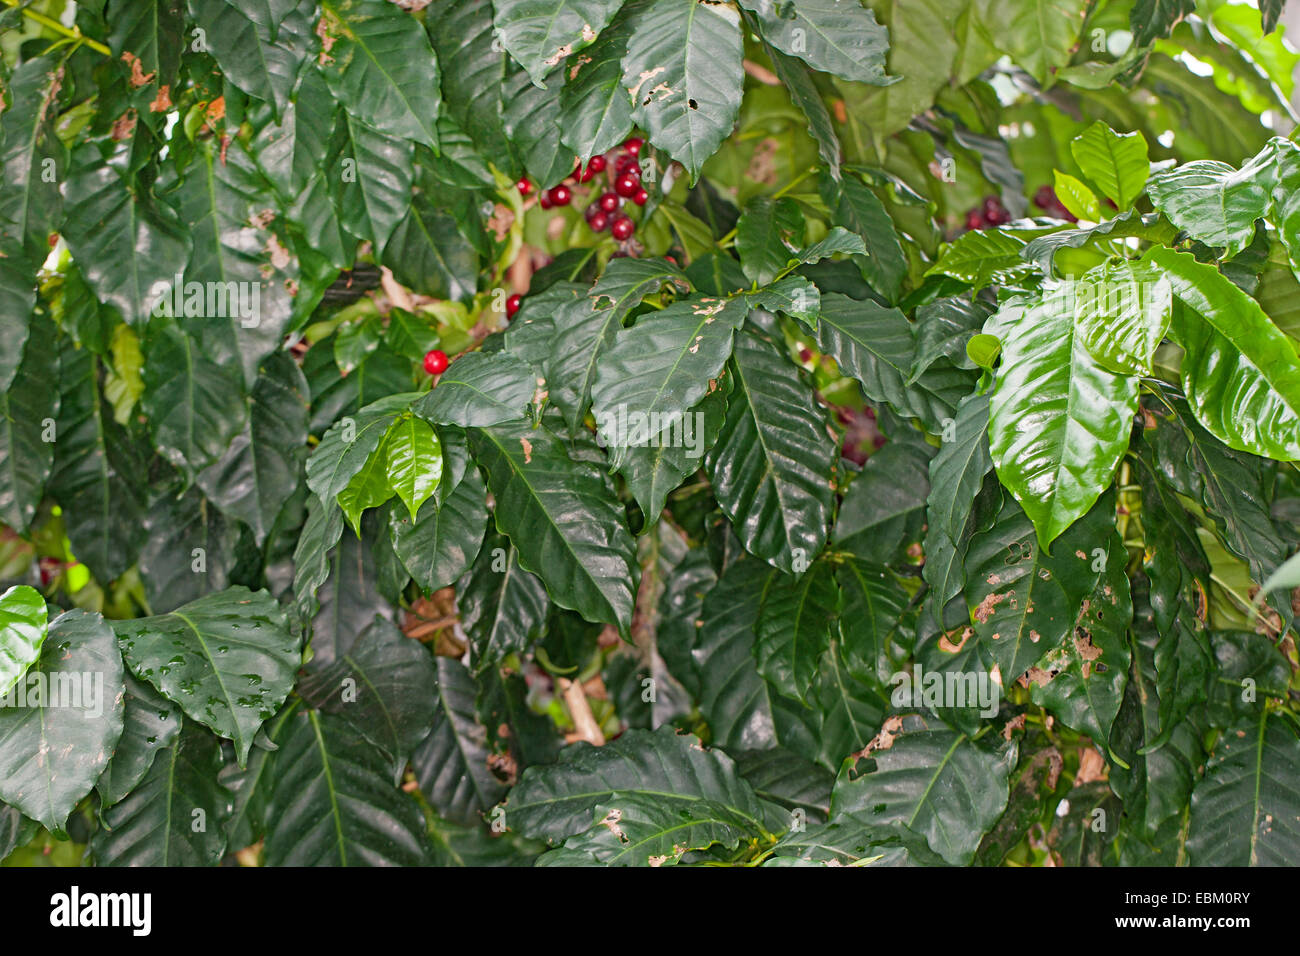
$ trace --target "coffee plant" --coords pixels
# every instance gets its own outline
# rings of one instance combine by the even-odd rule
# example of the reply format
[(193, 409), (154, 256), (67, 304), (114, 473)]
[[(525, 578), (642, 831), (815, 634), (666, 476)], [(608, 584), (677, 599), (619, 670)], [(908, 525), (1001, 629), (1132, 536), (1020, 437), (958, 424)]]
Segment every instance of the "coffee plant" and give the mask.
[(1300, 864), (1300, 724), (1295, 627), (1300, 498), (1300, 149), (1292, 139), (1295, 54), (1277, 27), (1283, 0), (92, 0), (5, 0), (0, 15), (0, 856), (10, 864), (183, 865), (1141, 865)]

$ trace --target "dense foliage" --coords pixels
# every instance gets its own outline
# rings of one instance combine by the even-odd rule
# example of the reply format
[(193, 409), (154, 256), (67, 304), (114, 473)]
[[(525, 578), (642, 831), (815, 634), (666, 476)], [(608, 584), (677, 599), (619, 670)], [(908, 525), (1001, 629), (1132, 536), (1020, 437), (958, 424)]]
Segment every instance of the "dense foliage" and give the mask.
[(0, 857), (11, 863), (214, 864), (1294, 864), (1300, 862), (1300, 741), (1290, 555), (1300, 523), (1300, 159), (1289, 102), (1297, 59), (1276, 29), (1280, 0), (511, 0), (6, 0), (0, 11), (0, 580)]

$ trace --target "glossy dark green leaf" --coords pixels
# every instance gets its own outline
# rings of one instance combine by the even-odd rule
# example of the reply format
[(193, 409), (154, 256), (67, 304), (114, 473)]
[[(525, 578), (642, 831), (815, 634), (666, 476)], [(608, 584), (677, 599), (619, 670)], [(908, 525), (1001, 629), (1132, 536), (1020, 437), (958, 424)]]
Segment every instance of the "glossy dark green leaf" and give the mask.
[(152, 866), (175, 867), (217, 866), (226, 848), (225, 819), (230, 812), (231, 792), (217, 780), (222, 761), (219, 743), (212, 735), (191, 723), (163, 749), (159, 751), (139, 784), (123, 799), (102, 813), (102, 827), (90, 845), (97, 866)]
[(744, 320), (749, 308), (743, 300), (706, 298), (680, 300), (655, 313), (643, 316), (631, 329), (619, 331), (598, 368), (592, 390), (593, 411), (612, 464), (618, 467), (635, 444), (651, 442), (670, 428), (680, 426), (681, 420), (710, 391), (710, 381), (719, 375), (731, 353), (734, 332)]
[(195, 25), (204, 30), (207, 48), (231, 83), (248, 94), (273, 104), (278, 115), (284, 109), (303, 63), (309, 57), (315, 24), (309, 17), (314, 9), (292, 9), (279, 24), (274, 24), (268, 4), (230, 2), (226, 0), (187, 0), (191, 17)]
[(922, 718), (911, 716), (899, 720), (888, 740), (869, 753), (873, 768), (861, 758), (846, 764), (838, 777), (832, 797), (831, 822), (848, 818), (874, 825), (901, 824), (924, 837), (932, 850), (954, 865), (969, 864), (984, 833), (995, 823), (1007, 804), (1010, 761), (1002, 754), (981, 748), (965, 736), (940, 725), (930, 725)]
[(1284, 716), (1263, 711), (1253, 722), (1224, 732), (1212, 748), (1203, 777), (1192, 794), (1188, 844), (1191, 860), (1195, 865), (1287, 866), (1300, 850), (1300, 784), (1294, 775), (1300, 748), (1295, 728)]
[(307, 436), (307, 384), (297, 365), (286, 352), (277, 352), (266, 360), (248, 398), (248, 419), (243, 431), (234, 437), (220, 459), (197, 476), (197, 482), (209, 500), (231, 517), (241, 520), (250, 527), (259, 543), (265, 540), (284, 504), (301, 481)]
[(804, 220), (797, 204), (792, 200), (785, 198), (774, 201), (766, 197), (756, 197), (747, 204), (737, 224), (736, 248), (746, 275), (757, 286), (763, 286), (773, 282), (790, 261), (795, 250), (803, 245)]
[(762, 833), (763, 810), (749, 785), (740, 777), (731, 758), (717, 750), (706, 750), (694, 736), (677, 734), (671, 726), (655, 731), (631, 730), (600, 748), (582, 742), (564, 749), (555, 765), (530, 768), (511, 792), (505, 806), (507, 826), (526, 835), (558, 841), (587, 830), (592, 824), (597, 804), (607, 804), (611, 796), (654, 798), (664, 810), (675, 809), (687, 812), (704, 800), (726, 807), (738, 821)]
[(287, 698), (298, 663), (298, 641), (288, 634), (281, 609), (265, 591), (254, 592), (242, 587), (233, 587), (184, 605), (165, 615), (112, 622), (130, 671), (181, 706), (188, 716), (233, 741), (241, 766), (245, 763), (255, 732)]
[(764, 39), (787, 54), (801, 58), (816, 70), (833, 74), (847, 80), (886, 86), (892, 79), (885, 76), (885, 59), (889, 44), (889, 31), (877, 22), (874, 13), (857, 2), (840, 2), (836, 0), (806, 0), (796, 6), (787, 6), (776, 0), (746, 0), (741, 4), (756, 15)]
[(458, 358), (440, 375), (435, 387), (414, 405), (416, 413), (431, 422), (479, 428), (524, 420), (541, 384), (538, 373), (527, 361), (508, 351), (491, 353), (470, 353)]
[(403, 768), (406, 758), (425, 735), (434, 716), (435, 665), (430, 654), (418, 641), (409, 639), (390, 622), (376, 616), (345, 651), (343, 647), (328, 665), (309, 667), (295, 689), (309, 704), (327, 713), (339, 716), (390, 758), (395, 769)]
[(40, 335), (28, 341), (23, 351), (23, 357), (10, 388), (0, 393), (0, 520), (17, 532), (25, 532), (34, 517), (52, 470), (60, 400), (59, 390), (53, 386), (58, 379), (58, 352), (41, 339), (53, 332), (48, 324), (42, 321), (33, 329)]
[(721, 434), (705, 463), (718, 500), (748, 550), (785, 571), (793, 571), (797, 561), (806, 567), (824, 547), (831, 510), (835, 446), (828, 435), (825, 418), (795, 367), (773, 343), (750, 333), (737, 336), (733, 388)]
[(104, 809), (122, 800), (135, 789), (148, 772), (159, 752), (168, 747), (181, 731), (182, 717), (180, 709), (147, 684), (137, 680), (128, 673), (125, 677), (124, 720), (123, 732), (109, 763), (96, 785)]
[(414, 291), (440, 298), (468, 300), (473, 294), (480, 265), (478, 251), (461, 233), (454, 218), (422, 194), (417, 194), (405, 215), (396, 226), (383, 251), (383, 261), (400, 281)]
[(0, 195), (0, 237), (14, 241), (36, 260), (42, 259), (48, 251), (47, 235), (60, 228), (63, 208), (59, 186), (67, 170), (67, 151), (54, 130), (55, 99), (65, 76), (66, 60), (42, 55), (26, 60), (7, 79), (8, 108), (0, 119), (0, 164), (7, 187)]
[(491, 754), (487, 731), (478, 720), (475, 705), (477, 685), (465, 666), (456, 660), (439, 656), (437, 664), (435, 707), (431, 730), (412, 755), (411, 762), (422, 791), (441, 817), (466, 825), (477, 822), (505, 793), (506, 787), (494, 774), (489, 761)]
[(618, 10), (622, 0), (495, 0), (493, 6), (495, 13), (494, 22), (500, 41), (514, 58), (527, 70), (534, 82), (544, 86), (547, 74), (571, 55), (587, 47), (594, 41)]
[(417, 396), (412, 393), (388, 396), (367, 406), (352, 416), (343, 417), (325, 433), (316, 449), (308, 459), (306, 469), (308, 487), (325, 503), (332, 503), (338, 494), (343, 491), (381, 445), (391, 425)]
[(734, 8), (691, 0), (658, 0), (635, 17), (623, 65), (623, 82), (633, 99), (633, 120), (648, 133), (650, 141), (685, 166), (691, 183), (697, 179), (704, 164), (731, 132), (738, 115), (742, 92), (742, 34), (739, 14)]
[(824, 653), (830, 644), (832, 623), (838, 610), (840, 595), (830, 562), (817, 561), (802, 576), (780, 575), (767, 589), (757, 624), (754, 651), (760, 674), (781, 693), (807, 703)]
[(618, 503), (599, 467), (588, 461), (574, 459), (550, 430), (519, 423), (474, 430), (470, 443), (477, 460), (484, 466), (496, 505), (496, 523), (519, 551), (520, 566), (538, 575), (546, 583), (553, 603), (576, 611), (586, 619), (615, 625), (624, 634), (630, 628), (635, 592), (634, 543)]
[(83, 276), (102, 302), (112, 306), (134, 327), (143, 329), (163, 292), (185, 268), (193, 241), (174, 211), (142, 189), (132, 189), (132, 180), (115, 167), (128, 159), (121, 150), (106, 164), (95, 147), (87, 145), (74, 157), (74, 164), (63, 191), (67, 202), (64, 235)]
[(330, 40), (329, 49), (321, 68), (332, 91), (351, 113), (376, 130), (437, 148), (437, 115), (441, 106), (439, 63), (420, 24), (404, 10), (381, 0), (332, 0), (322, 6), (325, 17), (319, 31)]
[(471, 658), (477, 672), (494, 665), (510, 653), (526, 651), (545, 631), (550, 603), (546, 588), (539, 577), (519, 566), (519, 554), (506, 537), (490, 529), (473, 566), (458, 590), (457, 599), (462, 625), (471, 642)]
[(605, 152), (623, 142), (632, 128), (632, 98), (623, 83), (622, 59), (626, 55), (633, 16), (654, 0), (625, 0), (613, 20), (581, 55), (577, 72), (565, 82), (560, 99), (561, 140), (581, 161)]
[(1145, 187), (1150, 171), (1147, 142), (1140, 131), (1118, 134), (1099, 120), (1070, 142), (1071, 153), (1086, 176), (1122, 211), (1129, 209)]
[(831, 209), (834, 222), (862, 237), (867, 249), (867, 257), (863, 264), (865, 273), (874, 288), (891, 301), (897, 300), (907, 272), (907, 263), (892, 219), (880, 199), (861, 181), (853, 177), (846, 177), (838, 182), (825, 175), (821, 183), (822, 198)]
[(152, 612), (160, 614), (229, 586), (237, 558), (240, 528), (206, 500), (195, 487), (178, 496), (173, 489), (162, 489), (150, 502), (144, 525), (145, 537), (138, 564)]
[(134, 564), (143, 541), (146, 503), (143, 481), (145, 467), (139, 446), (114, 419), (112, 408), (104, 400), (100, 361), (90, 350), (65, 347), (61, 353), (58, 440), (54, 443), (55, 461), (48, 491), (64, 510), (64, 525), (74, 552), (100, 583), (112, 581)]
[(272, 761), (273, 788), (266, 814), (267, 826), (265, 849), (267, 866), (418, 866), (427, 863), (429, 850), (424, 820), (418, 804), (393, 783), (391, 766), (385, 755), (341, 717), (303, 709), (289, 718)]
[(1270, 148), (1239, 170), (1226, 163), (1210, 160), (1187, 163), (1158, 174), (1151, 179), (1147, 189), (1153, 205), (1181, 230), (1206, 245), (1224, 247), (1229, 258), (1249, 245), (1254, 236), (1256, 221), (1264, 216), (1268, 210), (1276, 175), (1276, 157)]
[(38, 660), (30, 666), (21, 682), (7, 694), (0, 709), (0, 798), (56, 834), (62, 834), (69, 814), (100, 777), (123, 731), (123, 666), (111, 629), (100, 615), (73, 609), (52, 620)]
[(487, 519), (486, 488), (476, 468), (467, 473), (443, 501), (429, 500), (422, 505), (414, 521), (399, 509), (394, 508), (388, 513), (393, 546), (403, 565), (423, 591), (429, 593), (454, 584), (474, 562), (479, 553)]

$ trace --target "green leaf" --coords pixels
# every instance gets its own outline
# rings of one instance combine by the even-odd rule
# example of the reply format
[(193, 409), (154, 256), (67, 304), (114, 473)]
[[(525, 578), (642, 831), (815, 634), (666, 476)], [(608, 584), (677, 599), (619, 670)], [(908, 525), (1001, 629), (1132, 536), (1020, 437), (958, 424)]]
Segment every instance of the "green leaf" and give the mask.
[(0, 394), (0, 521), (19, 533), (26, 532), (35, 515), (53, 466), (54, 448), (48, 423), (57, 422), (60, 402), (59, 390), (50, 386), (57, 381), (58, 351), (48, 346), (54, 331), (47, 322), (42, 321), (32, 329), (36, 334), (24, 347), (22, 361), (11, 386)]
[(837, 612), (840, 598), (831, 563), (820, 561), (815, 563), (799, 578), (783, 574), (767, 589), (757, 626), (754, 650), (760, 674), (782, 694), (807, 703), (823, 655), (830, 644), (832, 623)]
[(936, 621), (946, 625), (942, 609), (964, 588), (964, 561), (972, 511), (985, 478), (992, 469), (987, 437), (988, 417), (988, 398), (980, 395), (972, 395), (963, 401), (955, 417), (950, 441), (946, 439), (929, 465), (930, 491), (927, 500), (923, 576), (931, 591), (931, 610)]
[(1254, 238), (1256, 221), (1267, 215), (1277, 174), (1275, 151), (1267, 149), (1238, 170), (1226, 163), (1210, 160), (1187, 163), (1152, 176), (1147, 188), (1152, 204), (1180, 230), (1206, 245), (1225, 248), (1225, 257), (1229, 258), (1241, 252)]
[(754, 839), (760, 832), (751, 821), (726, 806), (707, 800), (695, 801), (687, 809), (663, 803), (657, 795), (614, 793), (607, 802), (595, 806), (595, 821), (591, 828), (566, 840), (562, 849), (543, 855), (538, 865), (673, 866), (687, 853), (718, 845), (733, 851), (742, 840)]
[(755, 197), (746, 206), (737, 224), (736, 247), (746, 276), (757, 286), (765, 286), (773, 282), (789, 263), (795, 250), (803, 244), (804, 220), (797, 204), (792, 199), (784, 198), (775, 201), (767, 197)]
[(181, 605), (227, 587), (236, 564), (240, 535), (240, 527), (209, 505), (196, 488), (192, 487), (179, 496), (174, 489), (156, 489), (145, 522), (145, 542), (138, 561), (138, 570), (143, 578), (150, 610), (154, 613), (168, 612)]
[(325, 433), (316, 449), (308, 459), (306, 469), (308, 487), (326, 504), (332, 504), (339, 493), (343, 491), (381, 445), (390, 427), (416, 396), (404, 393), (388, 396), (368, 405), (353, 416), (343, 417)]
[(1108, 740), (1123, 697), (1130, 661), (1127, 634), (1134, 613), (1125, 566), (1127, 555), (1118, 532), (1111, 532), (1105, 547), (1093, 549), (1094, 560), (1104, 561), (1105, 566), (1092, 593), (1084, 602), (1071, 632), (1065, 641), (1047, 650), (1029, 674), (1033, 702), (1045, 707), (1066, 725), (1101, 743)]
[(279, 351), (268, 357), (247, 399), (247, 421), (242, 431), (233, 438), (220, 459), (198, 474), (196, 481), (210, 500), (226, 514), (247, 524), (260, 544), (264, 542), (285, 503), (300, 483), (308, 432), (308, 387), (300, 369), (287, 352)]
[(647, 131), (651, 143), (685, 166), (691, 183), (696, 181), (705, 162), (731, 133), (741, 105), (743, 44), (739, 13), (734, 8), (695, 0), (658, 0), (635, 17), (623, 65), (623, 83), (633, 99), (633, 121)]
[(758, 673), (754, 650), (758, 615), (766, 594), (779, 573), (765, 563), (743, 557), (726, 569), (716, 585), (706, 593), (697, 620), (690, 623), (698, 637), (690, 651), (701, 677), (699, 707), (709, 724), (713, 742), (733, 752), (771, 747), (777, 744), (815, 755), (819, 747), (818, 730), (812, 720), (815, 712), (795, 701), (778, 695)]
[(535, 369), (518, 355), (505, 351), (492, 353), (476, 352), (458, 357), (439, 378), (436, 386), (413, 406), (414, 413), (430, 422), (480, 428), (524, 419), (541, 383)]
[(723, 426), (727, 405), (724, 390), (720, 388), (704, 398), (683, 420), (679, 435), (667, 431), (645, 446), (629, 448), (621, 473), (629, 489), (641, 509), (644, 520), (643, 530), (648, 530), (663, 512), (668, 496), (703, 466), (705, 453), (716, 443)]
[[(36, 283), (35, 270), (19, 257), (0, 257), (0, 342), (4, 343), (0, 355), (0, 391), (8, 390), (16, 376), (30, 331), (30, 324), (36, 301)], [(64, 290), (65, 308), (69, 296), (69, 285), (65, 283)]]
[(231, 792), (217, 780), (222, 758), (218, 741), (211, 735), (190, 723), (156, 758), (141, 782), (128, 796), (103, 812), (103, 826), (90, 845), (97, 865), (183, 867), (218, 866), (226, 849), (225, 821), (231, 810)]
[(479, 822), (482, 814), (496, 804), (505, 793), (506, 787), (494, 774), (488, 762), (491, 755), (487, 731), (478, 719), (475, 707), (478, 686), (464, 665), (448, 657), (437, 657), (435, 712), (431, 729), (412, 756), (411, 763), (421, 790), (441, 817), (467, 825)]
[(266, 866), (418, 866), (427, 864), (429, 849), (424, 820), (418, 804), (394, 784), (388, 758), (341, 717), (304, 710), (289, 717), (271, 766), (273, 786), (266, 813), (267, 829), (265, 841)]
[(1300, 755), (1300, 743), (1293, 724), (1282, 715), (1265, 710), (1251, 724), (1225, 731), (1211, 750), (1204, 776), (1193, 790), (1187, 848), (1193, 864), (1224, 866), (1288, 866), (1300, 851), (1300, 786), (1294, 774)]
[(417, 292), (434, 297), (468, 301), (474, 295), (480, 263), (478, 252), (461, 232), (455, 219), (423, 193), (417, 193), (405, 215), (397, 225), (383, 250), (382, 263), (391, 269), (399, 282)]
[[(414, 521), (394, 507), (390, 512), (389, 519), (393, 547), (406, 570), (426, 594), (451, 585), (474, 563), (482, 543), (487, 517), (485, 485), (477, 470), (472, 468), (440, 503), (436, 498), (423, 503)], [(461, 607), (463, 625), (466, 608)]]
[(1208, 430), (1231, 448), (1281, 460), (1300, 460), (1300, 364), (1285, 335), (1271, 323), (1258, 304), (1212, 267), (1197, 263), (1191, 255), (1166, 248), (1153, 248), (1144, 259), (1163, 271), (1183, 309), (1176, 309), (1170, 336), (1183, 347), (1182, 384), (1193, 411)]
[(732, 351), (733, 334), (749, 312), (745, 300), (703, 297), (677, 301), (657, 312), (643, 316), (631, 329), (618, 331), (613, 347), (605, 354), (592, 389), (593, 411), (612, 465), (619, 467), (639, 439), (647, 443), (680, 421), (710, 391), (710, 382), (720, 374)]
[(151, 321), (145, 347), (146, 359), (142, 374), (145, 389), (140, 408), (148, 418), (154, 444), (162, 456), (185, 475), (190, 477), (220, 459), (236, 435), (243, 429), (248, 413), (239, 369), (219, 362), (212, 354), (205, 336), (213, 330), (204, 317), (185, 318), (179, 322), (162, 316)]
[(13, 240), (36, 262), (42, 261), (49, 251), (48, 235), (60, 228), (64, 203), (59, 188), (67, 171), (67, 150), (55, 132), (56, 99), (65, 74), (65, 62), (45, 55), (26, 60), (7, 77), (8, 107), (0, 117), (0, 163), (6, 186), (0, 194), (0, 238)]
[(457, 594), (457, 606), (461, 616), (461, 624), (471, 643), (471, 657), (476, 673), (496, 664), (511, 653), (524, 652), (545, 632), (550, 606), (549, 594), (540, 578), (519, 566), (519, 551), (502, 535), (490, 529), (470, 573), (462, 579)]
[(435, 492), (442, 478), (443, 458), (441, 443), (435, 431), (424, 421), (414, 415), (397, 419), (385, 437), (387, 480), (389, 485), (407, 507), (413, 521), (421, 507)]
[[(554, 328), (543, 360), (549, 401), (561, 410), (571, 434), (575, 434), (588, 408), (600, 358), (612, 345), (626, 315), (648, 290), (658, 288), (658, 282), (652, 277), (643, 284), (634, 279), (631, 289), (622, 289), (616, 296), (630, 301), (620, 310), (613, 301), (606, 306), (601, 299), (589, 299), (584, 288), (575, 284), (560, 283), (537, 296), (544, 299), (540, 306), (553, 314)], [(601, 283), (611, 282), (625, 270), (654, 265), (660, 261), (622, 258), (612, 260), (601, 279)], [(662, 263), (665, 269), (674, 268)]]
[(287, 631), (283, 613), (269, 593), (235, 586), (189, 603), (165, 615), (112, 622), (127, 665), (138, 678), (147, 681), (182, 708), (188, 716), (233, 741), (240, 766), (244, 765), (256, 731), (287, 698), (299, 660), (298, 642)]
[(875, 289), (891, 301), (897, 300), (907, 273), (907, 261), (892, 219), (881, 201), (870, 188), (856, 178), (846, 177), (837, 183), (827, 175), (821, 180), (821, 196), (832, 211), (833, 221), (863, 238), (868, 255), (863, 264), (864, 274)]
[(1021, 254), (1030, 241), (1053, 230), (1049, 229), (998, 229), (968, 231), (942, 251), (936, 264), (927, 271), (926, 275), (947, 275), (971, 284), (975, 292), (990, 284), (1013, 284), (1032, 273), (1032, 267)]
[(1095, 195), (1083, 183), (1073, 176), (1054, 170), (1054, 188), (1055, 194), (1063, 206), (1078, 219), (1096, 222), (1101, 219), (1100, 205)]
[(352, 177), (343, 176), (339, 214), (341, 223), (358, 238), (372, 240), (377, 248), (383, 249), (411, 207), (415, 172), (414, 166), (415, 148), (410, 140), (377, 132), (345, 112), (343, 117), (352, 164)]
[(473, 430), (470, 443), (477, 461), (485, 468), (496, 505), (496, 524), (519, 550), (520, 566), (535, 573), (546, 583), (552, 602), (579, 614), (588, 621), (613, 624), (625, 635), (630, 628), (635, 594), (635, 545), (624, 521), (622, 508), (596, 464), (571, 457), (558, 438), (544, 428), (533, 429), (523, 422)]
[(228, 0), (188, 0), (189, 11), (195, 25), (204, 30), (207, 48), (230, 83), (247, 94), (272, 104), (278, 117), (283, 112), (314, 39), (312, 31), (314, 26), (305, 12), (293, 8), (277, 28), (267, 4), (232, 2)]
[(1140, 131), (1120, 135), (1099, 119), (1071, 141), (1071, 152), (1082, 171), (1122, 212), (1130, 208), (1145, 188), (1150, 172), (1147, 142)]
[(622, 0), (494, 0), (494, 22), (501, 42), (510, 53), (528, 72), (536, 85), (545, 86), (544, 77), (573, 54), (589, 46), (611, 20), (620, 7)]
[(741, 5), (756, 14), (764, 40), (789, 55), (799, 57), (816, 70), (832, 74), (847, 80), (885, 86), (895, 79), (885, 75), (885, 58), (889, 45), (889, 30), (878, 23), (872, 10), (865, 8), (856, 0), (803, 0), (797, 5), (785, 5), (776, 0), (743, 0)]
[(36, 589), (26, 585), (16, 585), (0, 594), (0, 695), (7, 693), (39, 658), (41, 647), (47, 636), (48, 625), (46, 601)]
[(831, 116), (807, 66), (769, 45), (766, 49), (776, 71), (777, 76), (795, 104), (807, 116), (809, 132), (818, 144), (819, 157), (825, 164), (831, 176), (838, 180), (840, 176), (840, 160), (842, 148)]
[(1073, 312), (1060, 294), (1050, 291), (1036, 299), (1012, 298), (990, 320), (985, 330), (1002, 340), (1002, 356), (990, 402), (990, 451), (998, 476), (1033, 520), (1041, 544), (1046, 547), (1091, 507), (1111, 480), (1128, 444), (1138, 396), (1137, 380), (1106, 371), (1084, 347), (1074, 327)]
[(326, 666), (309, 666), (296, 689), (306, 702), (325, 713), (339, 716), (391, 759), (394, 778), (404, 768), (407, 757), (424, 737), (434, 716), (433, 698), (436, 675), (432, 656), (418, 641), (410, 640), (392, 623), (376, 616), (346, 649), (342, 648)]
[(860, 769), (863, 757), (846, 763), (838, 776), (832, 796), (831, 822), (859, 821), (871, 825), (899, 824), (924, 837), (930, 848), (952, 865), (969, 865), (984, 833), (991, 829), (1006, 807), (1011, 759), (975, 745), (967, 736), (941, 726), (930, 727), (920, 716), (888, 719), (890, 732), (868, 756), (875, 766)]
[(600, 748), (582, 742), (564, 749), (555, 765), (528, 768), (505, 805), (507, 826), (523, 834), (556, 842), (585, 831), (591, 826), (597, 805), (607, 805), (613, 797), (653, 799), (663, 808), (691, 814), (703, 801), (727, 808), (738, 821), (761, 833), (763, 811), (752, 789), (738, 774), (733, 760), (720, 751), (705, 749), (694, 735), (679, 735), (672, 727), (664, 727), (655, 732), (632, 729)]
[(441, 106), (439, 63), (420, 24), (406, 12), (383, 0), (332, 0), (321, 5), (325, 17), (317, 32), (331, 40), (321, 68), (334, 95), (346, 109), (375, 130), (438, 148), (436, 119)]
[(836, 446), (827, 432), (825, 417), (798, 371), (776, 345), (750, 332), (737, 337), (733, 371), (735, 383), (719, 438), (706, 459), (706, 467), (718, 501), (747, 550), (786, 572), (809, 564), (825, 545), (832, 504)]
[[(896, 578), (882, 565), (851, 557), (836, 568), (835, 577), (843, 596), (835, 632), (838, 646), (835, 652), (844, 663), (835, 662), (831, 675), (839, 684), (847, 679), (838, 672), (845, 668), (853, 678), (881, 689), (886, 685), (894, 668), (891, 662), (891, 654), (896, 653), (909, 596)], [(831, 766), (838, 768), (838, 759), (848, 755), (845, 750)], [(866, 745), (864, 739), (858, 746)]]
[(146, 510), (145, 467), (139, 446), (114, 419), (111, 407), (104, 401), (100, 378), (100, 360), (86, 348), (75, 349), (65, 340), (60, 363), (60, 398), (54, 466), (48, 492), (63, 508), (65, 529), (74, 552), (99, 582), (111, 582), (136, 562), (143, 542)]
[(123, 731), (123, 664), (110, 629), (102, 617), (79, 610), (66, 611), (50, 623), (38, 660), (31, 664), (22, 683), (10, 691), (0, 709), (0, 798), (56, 834), (62, 836), (68, 815), (99, 779)]
[(161, 750), (168, 748), (180, 732), (183, 718), (180, 709), (147, 684), (136, 680), (129, 673), (125, 675), (124, 720), (123, 733), (107, 766), (96, 784), (101, 800), (101, 808), (108, 808), (120, 802), (132, 792), (146, 775)]
[(625, 0), (614, 19), (575, 62), (581, 65), (564, 84), (560, 97), (560, 115), (558, 120), (562, 142), (582, 161), (618, 146), (632, 130), (632, 101), (623, 81), (622, 61), (627, 52), (633, 16), (654, 0)]
[(190, 256), (192, 239), (170, 207), (156, 201), (148, 191), (136, 188), (132, 178), (115, 168), (128, 158), (122, 149), (106, 163), (96, 148), (85, 144), (75, 156), (73, 168), (64, 186), (67, 208), (63, 234), (82, 274), (101, 302), (116, 308), (123, 318), (136, 329), (144, 328), (162, 293), (183, 270)]
[(982, 30), (995, 40), (995, 47), (1003, 51), (1037, 80), (1040, 85), (1047, 86), (1054, 72), (1069, 63), (1077, 46), (1089, 6), (1087, 0), (972, 0)]
[(1170, 326), (1173, 311), (1172, 292), (1168, 281), (1159, 270), (1125, 260), (1107, 263), (1090, 270), (1079, 279), (1075, 287), (1075, 327), (1082, 344), (1095, 359), (1112, 372), (1151, 375), (1156, 352)]
[(1134, 33), (1133, 43), (1137, 46), (1147, 46), (1157, 39), (1167, 37), (1177, 23), (1196, 10), (1195, 0), (1136, 0), (1130, 12), (1130, 27)]

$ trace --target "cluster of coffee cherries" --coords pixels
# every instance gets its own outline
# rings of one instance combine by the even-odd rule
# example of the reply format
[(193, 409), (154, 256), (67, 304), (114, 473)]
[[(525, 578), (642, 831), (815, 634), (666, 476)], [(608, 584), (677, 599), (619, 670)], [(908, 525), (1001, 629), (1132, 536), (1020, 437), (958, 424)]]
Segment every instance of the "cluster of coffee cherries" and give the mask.
[[(633, 136), (623, 143), (611, 161), (609, 154), (593, 155), (584, 168), (579, 162), (567, 180), (543, 192), (538, 201), (542, 209), (570, 205), (573, 200), (572, 185), (586, 184), (603, 174), (609, 188), (595, 196), (583, 213), (588, 226), (597, 233), (608, 231), (618, 241), (630, 240), (635, 231), (635, 222), (620, 209), (629, 201), (644, 207), (650, 194), (642, 187), (639, 156), (644, 140)], [(529, 196), (535, 187), (526, 177), (518, 182), (517, 187), (523, 196)]]
[(1001, 201), (999, 197), (990, 195), (984, 198), (980, 205), (968, 211), (965, 218), (965, 225), (968, 230), (976, 230), (1004, 225), (1012, 222), (1012, 217)]

